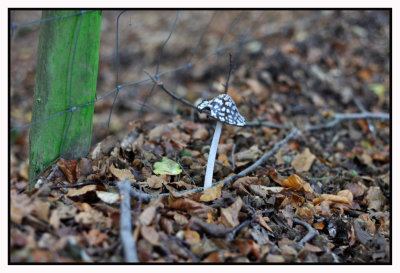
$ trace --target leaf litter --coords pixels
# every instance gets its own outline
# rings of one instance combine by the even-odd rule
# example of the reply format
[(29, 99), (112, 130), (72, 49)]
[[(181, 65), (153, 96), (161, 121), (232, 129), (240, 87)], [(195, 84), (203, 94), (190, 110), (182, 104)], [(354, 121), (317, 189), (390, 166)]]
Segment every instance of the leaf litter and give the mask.
[[(374, 121), (376, 127), (375, 136), (370, 130), (366, 121), (342, 123), (336, 127), (316, 132), (305, 130), (294, 138), (255, 170), (226, 184), (221, 183), (204, 191), (181, 193), (181, 191), (201, 189), (214, 124), (196, 113), (190, 121), (181, 110), (179, 115), (165, 123), (129, 122), (131, 131), (121, 138), (109, 137), (95, 145), (88, 157), (77, 160), (61, 159), (43, 175), (43, 185), (32, 191), (26, 190), (26, 167), (13, 165), (10, 200), (11, 219), (10, 242), (11, 260), (17, 262), (124, 262), (120, 233), (120, 196), (115, 181), (130, 181), (131, 188), (140, 193), (154, 195), (152, 199), (136, 198), (131, 200), (132, 233), (140, 262), (275, 263), (384, 263), (390, 262), (390, 152), (388, 122)], [(288, 38), (267, 56), (248, 60), (250, 64), (257, 64), (258, 58), (265, 63), (248, 67), (247, 73), (236, 72), (234, 85), (228, 91), (241, 108), (251, 105), (251, 111), (245, 110), (247, 120), (264, 120), (276, 124), (311, 125), (328, 123), (334, 113), (357, 112), (357, 108), (351, 105), (351, 96), (362, 96), (364, 105), (382, 112), (388, 111), (389, 99), (386, 84), (371, 82), (382, 77), (387, 81), (385, 60), (378, 58), (372, 67), (361, 59), (384, 54), (374, 47), (366, 49), (352, 42), (353, 36), (343, 35), (344, 43), (333, 37), (323, 40), (318, 28), (303, 26), (304, 30)], [(225, 126), (218, 149), (213, 178), (217, 181), (234, 176), (255, 162), (291, 131), (286, 128), (270, 128), (266, 126), (236, 128)], [(334, 33), (347, 31), (342, 24), (358, 20), (363, 30), (362, 20), (345, 13), (339, 13), (341, 20), (337, 20), (331, 19), (325, 30)], [(373, 20), (373, 14), (365, 13), (379, 31), (377, 37), (383, 39), (386, 27), (381, 21)], [(348, 91), (350, 85), (354, 90), (365, 90), (369, 95)], [(337, 71), (340, 62), (346, 71)], [(356, 80), (344, 75), (358, 75)]]

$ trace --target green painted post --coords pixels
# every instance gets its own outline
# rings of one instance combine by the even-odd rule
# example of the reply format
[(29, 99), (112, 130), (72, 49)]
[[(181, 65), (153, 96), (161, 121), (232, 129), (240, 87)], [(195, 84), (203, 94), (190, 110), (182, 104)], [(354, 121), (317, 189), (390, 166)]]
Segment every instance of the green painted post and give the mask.
[[(72, 107), (94, 101), (96, 93), (100, 39), (101, 11), (93, 11), (60, 19), (42, 22), (40, 28), (37, 65), (32, 116), (32, 122), (48, 117), (62, 111), (68, 110)], [(60, 156), (67, 159), (73, 159), (86, 156), (90, 148), (92, 132), (94, 105), (90, 105), (58, 116), (54, 118), (32, 126), (29, 133), (30, 160), (29, 173), (30, 187), (33, 187), (36, 181), (31, 181), (52, 162)], [(74, 10), (47, 10), (42, 12), (42, 18), (48, 18), (69, 15), (80, 11)]]

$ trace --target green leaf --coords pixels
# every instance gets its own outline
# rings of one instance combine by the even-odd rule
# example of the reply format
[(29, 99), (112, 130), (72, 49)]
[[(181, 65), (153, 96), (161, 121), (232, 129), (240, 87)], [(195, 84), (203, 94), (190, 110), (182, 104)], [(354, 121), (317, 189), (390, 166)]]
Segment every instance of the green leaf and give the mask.
[(153, 172), (160, 175), (162, 174), (175, 175), (180, 174), (182, 171), (178, 163), (175, 162), (165, 157), (164, 156), (161, 162), (156, 162), (153, 167)]
[(380, 97), (384, 94), (386, 90), (384, 85), (382, 84), (373, 83), (369, 85), (369, 87), (374, 93)]

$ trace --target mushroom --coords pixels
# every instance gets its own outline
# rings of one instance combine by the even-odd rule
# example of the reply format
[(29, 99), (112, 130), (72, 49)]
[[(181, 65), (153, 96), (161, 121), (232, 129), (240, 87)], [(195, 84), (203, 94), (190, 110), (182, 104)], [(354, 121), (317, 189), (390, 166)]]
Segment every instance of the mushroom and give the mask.
[(210, 117), (217, 120), (217, 122), (210, 149), (208, 158), (205, 178), (204, 183), (204, 189), (211, 187), (212, 183), (212, 179), (215, 160), (218, 145), (222, 127), (222, 123), (226, 123), (230, 125), (242, 127), (245, 126), (245, 121), (244, 117), (240, 114), (233, 99), (227, 94), (221, 94), (211, 100), (207, 101), (202, 101), (197, 107), (198, 111), (206, 113)]

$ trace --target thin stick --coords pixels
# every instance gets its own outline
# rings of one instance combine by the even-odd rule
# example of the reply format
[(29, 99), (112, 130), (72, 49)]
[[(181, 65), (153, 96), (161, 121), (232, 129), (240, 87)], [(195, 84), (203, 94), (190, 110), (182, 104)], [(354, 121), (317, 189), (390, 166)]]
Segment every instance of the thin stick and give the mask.
[(144, 74), (145, 73), (149, 76), (151, 80), (170, 96), (184, 104), (197, 110), (197, 107), (195, 106), (191, 103), (185, 99), (180, 97), (179, 97), (172, 92), (170, 91), (166, 88), (165, 87), (161, 81), (157, 81), (150, 75), (148, 71), (144, 70)]
[(299, 243), (299, 245), (303, 247), (305, 244), (307, 242), (316, 236), (318, 233), (311, 225), (303, 221), (296, 218), (293, 218), (293, 222), (297, 224), (299, 224), (305, 227), (308, 231), (308, 232)]
[[(274, 146), (271, 150), (266, 153), (258, 160), (250, 166), (238, 174), (224, 179), (218, 182), (214, 183), (211, 187), (215, 186), (222, 183), (225, 184), (236, 180), (241, 177), (243, 177), (254, 170), (266, 161), (270, 157), (278, 151), (281, 147), (295, 136), (299, 131), (296, 127), (292, 132), (281, 141)], [(168, 197), (169, 193), (158, 194), (154, 194), (140, 193), (135, 190), (131, 187), (130, 192), (131, 196), (136, 199), (143, 198), (143, 201), (147, 201), (153, 198), (162, 197)], [(174, 194), (185, 194), (201, 192), (204, 190), (204, 187), (199, 187), (199, 188), (177, 192)]]
[(225, 86), (225, 94), (227, 94), (228, 90), (229, 80), (233, 69), (232, 60), (232, 55), (233, 54), (229, 53), (230, 62), (229, 71)]
[(136, 246), (132, 234), (131, 206), (130, 205), (130, 181), (126, 180), (125, 182), (121, 182), (117, 183), (120, 192), (121, 198), (121, 202), (120, 204), (121, 208), (120, 221), (120, 235), (123, 246), (124, 251), (125, 261), (131, 263), (135, 263), (139, 262), (137, 255)]
[(391, 117), (389, 116), (391, 115), (384, 113), (383, 113), (361, 112), (363, 113), (354, 113), (342, 114), (340, 113), (334, 114), (333, 119), (332, 121), (326, 124), (311, 126), (306, 127), (305, 130), (310, 131), (325, 129), (327, 129), (331, 128), (335, 126), (339, 123), (345, 120), (369, 119), (376, 119), (387, 120)]

